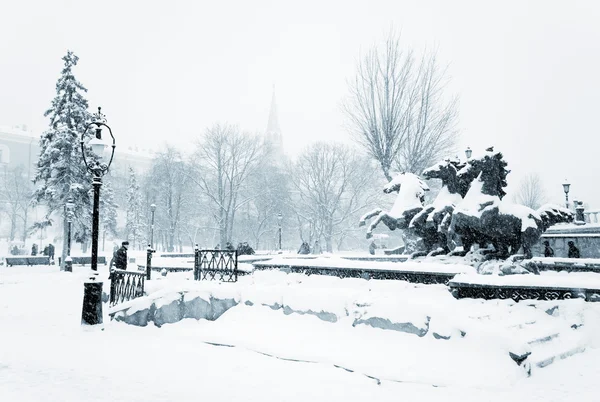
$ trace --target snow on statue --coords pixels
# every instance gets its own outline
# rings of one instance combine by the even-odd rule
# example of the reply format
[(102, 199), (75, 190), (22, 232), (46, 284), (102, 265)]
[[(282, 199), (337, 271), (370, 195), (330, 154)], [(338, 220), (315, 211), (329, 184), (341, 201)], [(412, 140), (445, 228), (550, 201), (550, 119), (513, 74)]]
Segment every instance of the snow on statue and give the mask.
[(557, 223), (573, 221), (574, 217), (573, 213), (567, 209), (551, 205), (545, 205), (535, 211), (527, 207), (502, 200), (505, 194), (504, 188), (507, 184), (506, 177), (510, 171), (506, 169), (507, 164), (504, 160), (501, 152), (493, 152), (493, 148), (488, 148), (484, 156), (478, 159), (471, 159), (465, 167), (458, 173), (458, 177), (477, 177), (471, 184), (469, 190), (462, 201), (454, 208), (449, 229), (449, 236), (457, 235), (463, 243), (463, 255), (467, 253), (473, 244), (478, 244), (482, 246), (489, 244), (493, 245), (495, 250), (487, 255), (487, 259), (495, 257), (503, 260), (517, 253), (522, 246), (526, 258), (532, 258), (531, 248), (540, 238), (542, 233), (549, 227)]
[(419, 177), (411, 173), (399, 173), (389, 183), (384, 186), (383, 191), (387, 194), (394, 192), (399, 193), (390, 211), (386, 212), (378, 208), (366, 214), (360, 218), (359, 226), (364, 226), (367, 220), (377, 215), (377, 218), (369, 225), (366, 237), (368, 239), (372, 237), (372, 233), (381, 221), (391, 230), (400, 229), (407, 229), (413, 217), (423, 209), (425, 193), (429, 188)]
[(452, 160), (446, 159), (424, 170), (422, 175), (426, 180), (435, 179), (442, 179), (442, 187), (434, 201), (414, 216), (409, 225), (409, 229), (416, 235), (422, 238), (423, 250), (412, 253), (411, 258), (427, 255), (447, 254), (451, 251), (448, 242), (447, 234), (455, 206), (462, 201), (468, 190), (471, 182), (475, 177), (467, 175), (458, 176), (458, 171), (467, 165), (457, 159)]

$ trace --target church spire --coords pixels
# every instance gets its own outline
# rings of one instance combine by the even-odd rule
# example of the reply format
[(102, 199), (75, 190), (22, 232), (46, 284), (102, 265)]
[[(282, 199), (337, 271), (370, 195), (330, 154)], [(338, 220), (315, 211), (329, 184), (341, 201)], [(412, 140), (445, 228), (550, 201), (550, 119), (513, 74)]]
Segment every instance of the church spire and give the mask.
[(271, 104), (268, 122), (266, 132), (266, 139), (274, 145), (281, 147), (282, 145), (282, 139), (281, 130), (279, 124), (277, 109), (275, 93), (275, 85), (273, 85), (273, 88)]

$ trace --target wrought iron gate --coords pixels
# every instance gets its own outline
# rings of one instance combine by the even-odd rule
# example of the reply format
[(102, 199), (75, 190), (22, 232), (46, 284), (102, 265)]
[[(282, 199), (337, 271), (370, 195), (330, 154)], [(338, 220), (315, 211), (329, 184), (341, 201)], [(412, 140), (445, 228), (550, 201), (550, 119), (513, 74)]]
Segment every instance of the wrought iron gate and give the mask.
[(140, 297), (144, 295), (144, 287), (146, 274), (142, 272), (129, 271), (117, 269), (112, 269), (110, 276), (111, 281), (110, 300), (109, 305), (113, 306), (120, 303)]
[(196, 247), (195, 251), (194, 268), (194, 280), (216, 280), (228, 282), (237, 282), (238, 274), (238, 257), (237, 250), (230, 251), (228, 250), (200, 250)]

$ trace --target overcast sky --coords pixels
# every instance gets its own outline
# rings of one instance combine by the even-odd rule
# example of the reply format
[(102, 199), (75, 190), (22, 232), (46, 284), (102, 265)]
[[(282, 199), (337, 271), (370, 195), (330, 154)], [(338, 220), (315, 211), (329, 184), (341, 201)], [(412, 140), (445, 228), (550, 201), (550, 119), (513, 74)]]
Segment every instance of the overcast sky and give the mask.
[(504, 152), (512, 172), (508, 177), (510, 191), (527, 172), (540, 172), (551, 201), (563, 202), (562, 183), (566, 177), (572, 184), (571, 194), (600, 209), (600, 183), (595, 178), (600, 147), (597, 124), (600, 101), (600, 3), (596, 1), (506, 1), (498, 2), (476, 1), (327, 1), (323, 0), (285, 1), (251, 0), (225, 1), (52, 1), (0, 0), (0, 125), (26, 125), (35, 132), (42, 132), (49, 122), (42, 116), (52, 100), (66, 49), (73, 50), (81, 59), (74, 73), (87, 88), (91, 108), (101, 105), (117, 138), (117, 147), (147, 142), (153, 149), (166, 140), (181, 146), (189, 145), (208, 125), (226, 121), (252, 131), (264, 131), (267, 121), (272, 88), (275, 84), (285, 149), (292, 155), (309, 143), (320, 139), (348, 140), (340, 107), (360, 51), (384, 39), (391, 26), (402, 32), (403, 44), (414, 48), (437, 47), (440, 63), (448, 65), (452, 81), (447, 90), (460, 96), (460, 151), (467, 146), (477, 150), (492, 145)]

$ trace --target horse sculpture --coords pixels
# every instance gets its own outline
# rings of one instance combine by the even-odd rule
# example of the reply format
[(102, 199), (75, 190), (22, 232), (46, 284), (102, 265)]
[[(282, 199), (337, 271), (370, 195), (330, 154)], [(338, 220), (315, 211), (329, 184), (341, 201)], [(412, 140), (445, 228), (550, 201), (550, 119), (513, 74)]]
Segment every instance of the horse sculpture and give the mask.
[(542, 233), (551, 225), (562, 222), (571, 222), (574, 218), (573, 213), (566, 209), (556, 206), (546, 205), (535, 211), (525, 206), (501, 200), (505, 196), (506, 176), (510, 171), (506, 169), (507, 165), (501, 152), (495, 152), (490, 148), (482, 158), (469, 161), (468, 165), (458, 173), (459, 177), (478, 177), (472, 183), (464, 198), (454, 209), (449, 230), (449, 236), (458, 235), (463, 243), (463, 255), (469, 251), (472, 245), (476, 243), (481, 244), (490, 243), (494, 246), (495, 252), (488, 254), (486, 258), (494, 258), (505, 259), (517, 253), (522, 246), (526, 258), (532, 258), (531, 247), (538, 241)]
[(435, 179), (442, 179), (442, 187), (435, 200), (418, 213), (410, 222), (409, 227), (416, 235), (422, 238), (423, 250), (412, 253), (411, 258), (428, 255), (446, 254), (450, 252), (447, 235), (455, 205), (461, 202), (468, 190), (470, 183), (474, 178), (467, 175), (458, 176), (458, 171), (467, 165), (459, 160), (446, 159), (424, 170), (422, 175), (426, 180)]
[(394, 177), (392, 181), (385, 185), (383, 189), (384, 193), (388, 194), (394, 192), (399, 192), (394, 204), (389, 212), (384, 212), (380, 207), (366, 214), (360, 218), (359, 226), (364, 226), (367, 220), (375, 216), (378, 216), (369, 226), (367, 231), (366, 238), (371, 238), (373, 231), (381, 221), (391, 230), (400, 229), (407, 229), (410, 222), (416, 214), (422, 210), (425, 198), (425, 192), (429, 191), (429, 187), (417, 175), (410, 173), (400, 173)]

